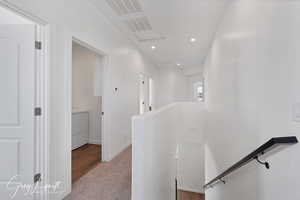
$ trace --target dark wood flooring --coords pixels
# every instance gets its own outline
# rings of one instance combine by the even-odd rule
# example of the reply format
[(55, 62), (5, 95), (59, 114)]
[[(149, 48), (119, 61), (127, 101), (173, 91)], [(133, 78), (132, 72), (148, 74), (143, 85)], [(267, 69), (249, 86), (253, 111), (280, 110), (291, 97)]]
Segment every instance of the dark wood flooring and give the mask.
[(178, 200), (205, 200), (205, 195), (203, 194), (196, 193), (184, 191), (179, 190), (178, 193)]
[(77, 180), (88, 172), (95, 167), (101, 162), (101, 145), (86, 144), (86, 145), (72, 151), (72, 183), (76, 182)]

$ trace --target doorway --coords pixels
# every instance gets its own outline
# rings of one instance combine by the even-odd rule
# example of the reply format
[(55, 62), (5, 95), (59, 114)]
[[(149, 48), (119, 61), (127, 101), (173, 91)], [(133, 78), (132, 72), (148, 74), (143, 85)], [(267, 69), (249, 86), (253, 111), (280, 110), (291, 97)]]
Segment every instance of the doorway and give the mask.
[(102, 100), (103, 94), (102, 90), (103, 86), (103, 66), (104, 56), (103, 56), (77, 41), (73, 41), (72, 46), (72, 183), (76, 182), (77, 180), (99, 164), (102, 160)]

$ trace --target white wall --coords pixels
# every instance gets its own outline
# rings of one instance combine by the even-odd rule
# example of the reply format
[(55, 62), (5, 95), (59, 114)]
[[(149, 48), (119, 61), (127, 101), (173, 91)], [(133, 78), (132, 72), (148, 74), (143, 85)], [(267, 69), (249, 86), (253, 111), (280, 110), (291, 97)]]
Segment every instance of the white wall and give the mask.
[[(295, 135), (299, 137), (300, 124), (292, 121), (292, 108), (294, 103), (300, 101), (299, 63), (300, 41), (299, 37), (300, 31), (300, 1), (264, 1), (244, 0), (242, 1), (233, 1), (228, 8), (220, 24), (210, 52), (205, 63), (206, 97), (206, 104), (208, 112), (208, 123), (206, 131), (206, 181), (210, 180), (244, 156), (252, 151), (272, 137)], [(238, 170), (226, 179), (226, 185), (221, 184), (206, 191), (206, 199), (211, 200), (268, 200), (281, 199), (292, 200), (300, 198), (300, 193), (299, 189), (300, 179), (299, 167), (300, 163), (300, 145), (294, 145), (266, 157), (272, 168), (268, 170), (254, 162)]]
[[(61, 200), (65, 195), (71, 191), (71, 119), (72, 105), (71, 88), (72, 84), (70, 76), (72, 72), (71, 69), (72, 47), (72, 39), (67, 31), (56, 26), (51, 26), (51, 48), (50, 52), (52, 56), (50, 59), (51, 65), (49, 71), (50, 75), (49, 86), (50, 89), (49, 94), (49, 113), (50, 119), (49, 130), (49, 153), (48, 151), (49, 159), (49, 179), (50, 184), (54, 184), (57, 182), (61, 182), (59, 192), (50, 194), (50, 200)], [(66, 48), (68, 46), (71, 48)]]
[(172, 125), (180, 119), (179, 111), (179, 107), (173, 104), (167, 106), (156, 111), (145, 114), (134, 118), (132, 123), (133, 127), (132, 156), (132, 200), (151, 200), (155, 199), (158, 200), (175, 199), (176, 162), (175, 155), (176, 157), (177, 136), (180, 130), (175, 126)]
[(191, 67), (185, 67), (184, 66), (183, 71), (186, 76), (196, 75), (194, 74), (199, 74), (203, 75), (203, 63), (199, 63), (199, 66)]
[(97, 78), (103, 76), (103, 58), (99, 55), (80, 45), (73, 43), (72, 66), (72, 110), (87, 111), (89, 112), (89, 143), (94, 144), (101, 144), (101, 125), (102, 95), (102, 90), (103, 84), (101, 81), (97, 81)]
[[(108, 157), (112, 158), (129, 145), (131, 144), (131, 117), (139, 113), (139, 71), (152, 77), (157, 82), (157, 71), (155, 67), (144, 59), (141, 54), (134, 50), (123, 49), (118, 52), (116, 52), (115, 59), (109, 59), (110, 65), (109, 71), (110, 76), (106, 77), (108, 87), (104, 96), (104, 109), (109, 106), (110, 110), (104, 110), (105, 114), (103, 118), (107, 119), (107, 118), (111, 119), (108, 125), (104, 127), (110, 136), (108, 139), (110, 149)], [(114, 88), (118, 88), (117, 93)]]
[(187, 101), (188, 97), (188, 82), (187, 78), (184, 73), (180, 68), (173, 68), (165, 67), (167, 68), (163, 68), (159, 69), (159, 82), (158, 89), (159, 87), (158, 96), (159, 96), (158, 103), (159, 107), (161, 107), (169, 104), (174, 102)]
[(132, 183), (132, 200), (151, 200), (155, 199), (158, 200), (175, 199), (175, 179), (177, 176), (179, 189), (197, 192), (203, 192), (204, 178), (204, 151), (203, 138), (204, 118), (205, 114), (203, 109), (203, 105), (199, 103), (174, 103), (157, 110), (143, 115), (134, 117), (133, 122), (133, 153), (132, 164), (133, 168)]
[(169, 104), (174, 102), (195, 101), (194, 94), (194, 83), (198, 82), (203, 80), (203, 75), (200, 67), (194, 68), (183, 68), (185, 69), (167, 67), (165, 68), (159, 68), (159, 87), (158, 96), (159, 96), (158, 101), (158, 106), (161, 107)]
[[(50, 199), (61, 199), (71, 191), (71, 106), (71, 82), (72, 36), (104, 52), (107, 56), (107, 66), (105, 80), (103, 106), (105, 114), (104, 117), (104, 132), (108, 136), (104, 138), (107, 148), (105, 153), (104, 160), (109, 160), (128, 146), (131, 142), (131, 117), (139, 112), (138, 95), (138, 76), (140, 72), (147, 74), (157, 80), (157, 72), (156, 67), (149, 62), (119, 31), (114, 28), (99, 11), (87, 1), (83, 0), (67, 0), (63, 1), (59, 0), (6, 0), (10, 3), (28, 13), (42, 19), (52, 25), (50, 46), (51, 50), (50, 83), (50, 150), (50, 176), (51, 182), (62, 181), (61, 192), (53, 195)], [(114, 92), (115, 87), (119, 88), (118, 92)]]
[(177, 128), (181, 130), (179, 134), (178, 141), (178, 153), (177, 170), (178, 188), (182, 190), (200, 193), (204, 193), (203, 186), (205, 182), (204, 155), (204, 138), (205, 116), (204, 104), (199, 102), (193, 102), (189, 103), (180, 103), (180, 109), (181, 121), (176, 123)]

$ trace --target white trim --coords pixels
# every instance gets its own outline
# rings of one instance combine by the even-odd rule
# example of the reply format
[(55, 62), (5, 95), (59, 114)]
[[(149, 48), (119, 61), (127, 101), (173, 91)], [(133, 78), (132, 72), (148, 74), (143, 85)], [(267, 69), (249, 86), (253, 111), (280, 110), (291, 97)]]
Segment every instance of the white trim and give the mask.
[[(50, 31), (49, 26), (38, 25), (36, 39), (37, 40), (42, 42), (42, 50), (36, 50), (36, 106), (41, 107), (42, 109), (42, 116), (36, 118), (36, 152), (36, 166), (35, 173), (42, 173), (42, 180), (40, 185), (47, 185), (49, 182), (49, 121), (50, 117), (49, 116), (49, 76), (49, 43)], [(40, 194), (37, 198), (44, 199), (48, 199), (48, 194), (45, 192)]]
[(89, 140), (89, 144), (100, 145), (101, 145), (101, 141), (99, 140)]
[[(43, 164), (44, 183), (45, 185), (50, 183), (50, 34), (51, 30), (50, 25), (43, 25), (43, 37), (41, 41), (42, 41), (43, 59), (43, 75), (44, 87), (43, 85), (44, 93), (43, 92), (44, 99), (44, 103), (43, 107), (44, 111), (44, 136), (42, 139), (44, 148), (43, 149), (44, 151), (42, 155), (43, 156), (42, 160)], [(44, 200), (48, 200), (50, 198), (49, 197), (47, 192), (44, 196)]]
[(82, 46), (90, 50), (95, 53), (100, 55), (101, 56), (105, 57), (107, 55), (102, 51), (85, 42), (81, 40), (76, 38), (76, 37), (73, 36), (72, 39), (72, 41), (80, 45), (81, 46)]
[(104, 58), (103, 63), (103, 86), (102, 91), (103, 95), (102, 96), (102, 112), (105, 114), (102, 117), (101, 134), (102, 133), (101, 137), (102, 151), (102, 160), (103, 162), (107, 161), (106, 162), (110, 161), (109, 141), (109, 137), (108, 135), (110, 132), (110, 114), (108, 111), (108, 104), (109, 100), (108, 98), (109, 90), (111, 89), (110, 84), (109, 69), (110, 59), (108, 55), (107, 54)]
[(71, 156), (72, 149), (72, 129), (71, 131), (72, 123), (72, 37), (69, 32), (64, 32), (64, 41), (63, 39), (64, 45), (64, 51), (65, 57), (63, 58), (64, 66), (66, 66), (64, 69), (65, 82), (66, 96), (64, 103), (64, 108), (66, 109), (64, 113), (66, 118), (66, 133), (68, 133), (66, 142), (67, 160), (68, 177), (66, 184), (66, 190), (57, 198), (62, 199), (63, 199), (72, 192), (72, 154)]
[(27, 12), (20, 8), (14, 5), (10, 2), (8, 2), (4, 0), (0, 0), (0, 6), (1, 6), (8, 9), (12, 11), (18, 15), (28, 19), (39, 25), (44, 26), (48, 25), (48, 23), (44, 20)]

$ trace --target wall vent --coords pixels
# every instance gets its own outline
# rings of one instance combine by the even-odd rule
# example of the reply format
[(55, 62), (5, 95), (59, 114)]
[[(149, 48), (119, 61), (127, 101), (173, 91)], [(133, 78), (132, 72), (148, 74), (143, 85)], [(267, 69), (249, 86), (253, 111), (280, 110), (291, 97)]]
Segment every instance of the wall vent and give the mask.
[(106, 0), (106, 1), (113, 11), (117, 13), (120, 16), (131, 14), (135, 13), (142, 12), (142, 8), (140, 2), (139, 4), (138, 0)]
[(138, 17), (140, 18), (136, 18), (125, 20), (124, 22), (131, 31), (135, 33), (140, 32), (151, 31), (152, 29), (152, 27), (147, 18), (148, 17)]

